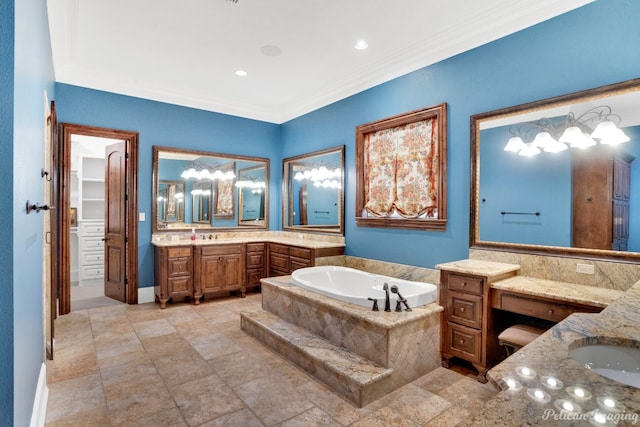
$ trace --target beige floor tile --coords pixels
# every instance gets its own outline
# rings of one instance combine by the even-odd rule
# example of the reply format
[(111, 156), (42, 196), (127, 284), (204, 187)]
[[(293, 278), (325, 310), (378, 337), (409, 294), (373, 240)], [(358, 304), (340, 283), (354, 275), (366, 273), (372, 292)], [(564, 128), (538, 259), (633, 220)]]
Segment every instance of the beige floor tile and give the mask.
[(341, 427), (341, 424), (332, 419), (327, 413), (316, 407), (313, 408), (285, 421), (279, 425), (282, 427), (301, 427), (318, 426), (337, 427)]
[(310, 409), (315, 406), (311, 402), (284, 381), (279, 381), (271, 376), (257, 379), (233, 388), (236, 393), (264, 424), (269, 425), (273, 425), (284, 421)]
[(192, 345), (201, 355), (206, 361), (220, 356), (238, 352), (242, 349), (237, 344), (222, 333), (210, 333), (212, 334), (190, 340)]
[(369, 415), (350, 425), (353, 427), (373, 427), (371, 426), (380, 427), (418, 427), (422, 426), (408, 419), (401, 413), (395, 411), (388, 407), (384, 407)]
[(249, 294), (245, 299), (232, 296), (205, 300), (198, 307), (189, 302), (173, 304), (162, 310), (154, 303), (133, 306), (122, 305), (74, 312), (56, 319), (56, 359), (47, 362), (49, 395), (47, 426), (196, 426), (203, 427), (226, 426), (234, 427), (273, 426), (376, 426), (452, 426), (467, 419), (497, 392), (492, 386), (478, 383), (469, 368), (438, 369), (363, 408), (355, 407), (292, 363), (241, 330), (239, 312), (260, 309), (261, 294)]
[(248, 409), (245, 408), (222, 416), (203, 424), (198, 427), (264, 427), (264, 424)]
[(186, 421), (191, 426), (196, 426), (221, 416), (244, 408), (243, 402), (235, 395), (230, 387), (218, 376), (214, 374), (170, 388), (179, 409)]
[(270, 375), (270, 370), (266, 368), (246, 351), (239, 351), (239, 352), (226, 355), (215, 358), (208, 361), (212, 369), (228, 384), (233, 387), (266, 376)]
[(98, 373), (90, 375), (56, 382), (48, 385), (49, 391), (47, 406), (46, 423), (56, 422), (66, 418), (80, 416), (84, 413), (105, 407), (105, 397), (100, 377)]
[(105, 394), (107, 402), (108, 414), (112, 425), (132, 425), (138, 419), (152, 414), (170, 409), (175, 406), (175, 402), (158, 374), (142, 377), (138, 377), (134, 380), (119, 382), (109, 386), (105, 385)]

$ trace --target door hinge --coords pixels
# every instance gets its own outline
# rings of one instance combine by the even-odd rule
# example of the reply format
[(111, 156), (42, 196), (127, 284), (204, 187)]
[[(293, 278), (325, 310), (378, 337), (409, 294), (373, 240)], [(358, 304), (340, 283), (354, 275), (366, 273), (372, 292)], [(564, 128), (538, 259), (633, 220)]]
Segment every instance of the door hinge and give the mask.
[(128, 285), (128, 280), (129, 279), (125, 278), (124, 283), (126, 285)]
[(125, 243), (128, 243), (128, 237), (125, 237), (124, 240)]
[(129, 154), (127, 151), (125, 154), (125, 159), (128, 159), (129, 158)]

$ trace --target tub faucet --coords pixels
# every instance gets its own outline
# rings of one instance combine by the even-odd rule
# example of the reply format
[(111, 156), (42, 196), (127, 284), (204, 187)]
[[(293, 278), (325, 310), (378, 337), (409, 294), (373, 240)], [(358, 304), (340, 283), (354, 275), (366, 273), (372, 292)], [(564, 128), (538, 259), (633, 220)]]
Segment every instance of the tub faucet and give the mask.
[(372, 311), (379, 311), (378, 304), (378, 300), (374, 298), (369, 297), (368, 299), (369, 301), (373, 301)]
[(399, 291), (399, 290), (398, 286), (394, 285), (392, 285), (390, 289), (392, 293), (393, 293), (397, 294), (398, 298), (396, 306), (396, 312), (402, 311), (401, 304), (404, 304), (405, 308), (405, 311), (412, 311), (412, 310), (409, 306), (406, 299), (403, 298)]
[(390, 306), (389, 287), (388, 283), (384, 283), (383, 288), (383, 289), (385, 292), (385, 312), (390, 312), (391, 310)]

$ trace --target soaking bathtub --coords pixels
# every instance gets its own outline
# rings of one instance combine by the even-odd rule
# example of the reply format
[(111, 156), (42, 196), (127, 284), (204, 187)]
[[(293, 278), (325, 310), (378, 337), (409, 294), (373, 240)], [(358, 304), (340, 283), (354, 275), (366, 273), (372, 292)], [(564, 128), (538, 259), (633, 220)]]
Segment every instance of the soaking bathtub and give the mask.
[[(396, 285), (402, 297), (406, 299), (409, 307), (417, 307), (435, 302), (437, 297), (437, 286), (424, 282), (409, 281), (370, 273), (348, 267), (336, 266), (317, 266), (298, 269), (292, 273), (290, 283), (319, 294), (364, 307), (371, 308), (373, 303), (367, 298), (374, 298), (378, 300), (378, 306), (381, 312), (385, 307), (385, 292), (382, 287), (386, 282), (389, 287)], [(398, 295), (390, 292), (391, 310), (395, 310)]]

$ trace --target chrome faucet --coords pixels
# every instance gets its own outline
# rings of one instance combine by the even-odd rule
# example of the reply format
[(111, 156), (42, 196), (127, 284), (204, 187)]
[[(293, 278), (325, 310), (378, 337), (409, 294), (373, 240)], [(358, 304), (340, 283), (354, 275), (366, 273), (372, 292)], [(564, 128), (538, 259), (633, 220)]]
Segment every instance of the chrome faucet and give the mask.
[(389, 287), (388, 283), (384, 283), (383, 288), (383, 289), (385, 292), (385, 312), (389, 312), (391, 311), (390, 304)]

